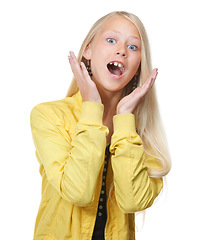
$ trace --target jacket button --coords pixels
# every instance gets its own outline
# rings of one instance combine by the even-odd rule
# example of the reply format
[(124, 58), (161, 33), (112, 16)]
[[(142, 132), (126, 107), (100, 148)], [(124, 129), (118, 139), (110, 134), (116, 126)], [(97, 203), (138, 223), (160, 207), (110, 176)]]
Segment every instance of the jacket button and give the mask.
[(98, 216), (101, 217), (102, 215), (101, 211), (100, 213), (99, 211)]

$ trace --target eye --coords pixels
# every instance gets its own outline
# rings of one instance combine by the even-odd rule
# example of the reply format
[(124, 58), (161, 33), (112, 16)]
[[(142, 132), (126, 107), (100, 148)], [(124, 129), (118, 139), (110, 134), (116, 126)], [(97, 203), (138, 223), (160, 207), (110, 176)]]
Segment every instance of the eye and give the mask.
[(134, 51), (135, 51), (139, 48), (135, 45), (129, 45), (128, 48)]
[(109, 38), (106, 40), (110, 43), (116, 43), (116, 40), (113, 38)]

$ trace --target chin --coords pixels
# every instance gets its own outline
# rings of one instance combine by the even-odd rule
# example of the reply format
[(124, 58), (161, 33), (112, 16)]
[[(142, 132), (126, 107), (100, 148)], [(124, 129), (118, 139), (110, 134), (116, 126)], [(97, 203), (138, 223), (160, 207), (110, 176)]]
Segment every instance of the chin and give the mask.
[(114, 93), (122, 92), (124, 88), (124, 87), (119, 86), (121, 87), (118, 86), (108, 85), (109, 86), (105, 85), (107, 86), (101, 86), (101, 88), (102, 88), (106, 91), (108, 91)]
[[(97, 78), (93, 78), (93, 80), (97, 86), (97, 88), (102, 90), (103, 88), (105, 91), (114, 92), (119, 92), (123, 91), (124, 87), (127, 85), (129, 81), (123, 77), (123, 79), (120, 79), (114, 78), (109, 75), (105, 75), (105, 76), (98, 78), (98, 80), (95, 79)], [(105, 81), (102, 79), (106, 79)]]

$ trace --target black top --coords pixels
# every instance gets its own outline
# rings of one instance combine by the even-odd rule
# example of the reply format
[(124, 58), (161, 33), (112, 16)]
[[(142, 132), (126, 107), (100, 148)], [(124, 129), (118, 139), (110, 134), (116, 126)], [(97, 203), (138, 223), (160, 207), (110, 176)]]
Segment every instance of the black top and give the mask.
[(102, 180), (102, 186), (99, 201), (97, 215), (94, 230), (92, 238), (92, 240), (103, 240), (105, 239), (104, 235), (105, 227), (107, 219), (107, 211), (106, 204), (107, 200), (106, 189), (106, 177), (108, 166), (108, 162), (110, 155), (109, 149), (110, 145), (111, 144), (107, 145), (105, 153), (105, 161)]

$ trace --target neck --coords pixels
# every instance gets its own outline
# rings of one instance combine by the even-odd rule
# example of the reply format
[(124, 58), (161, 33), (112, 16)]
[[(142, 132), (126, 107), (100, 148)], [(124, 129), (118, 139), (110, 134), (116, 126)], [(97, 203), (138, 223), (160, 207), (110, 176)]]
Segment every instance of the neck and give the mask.
[(102, 102), (102, 103), (104, 106), (104, 111), (103, 120), (106, 121), (108, 119), (112, 119), (112, 118), (116, 113), (116, 109), (117, 105), (121, 98), (122, 92), (122, 91), (113, 92), (107, 91), (103, 89), (103, 91), (102, 92), (99, 88), (99, 92)]
[(107, 137), (106, 136), (107, 143), (110, 143), (111, 141), (111, 137), (113, 133), (113, 117), (116, 113), (116, 109), (117, 105), (121, 98), (122, 92), (123, 91), (114, 92), (106, 91), (108, 90), (98, 88), (99, 93), (101, 98), (102, 103), (104, 106), (103, 123), (104, 125), (108, 127), (109, 131), (109, 133)]

